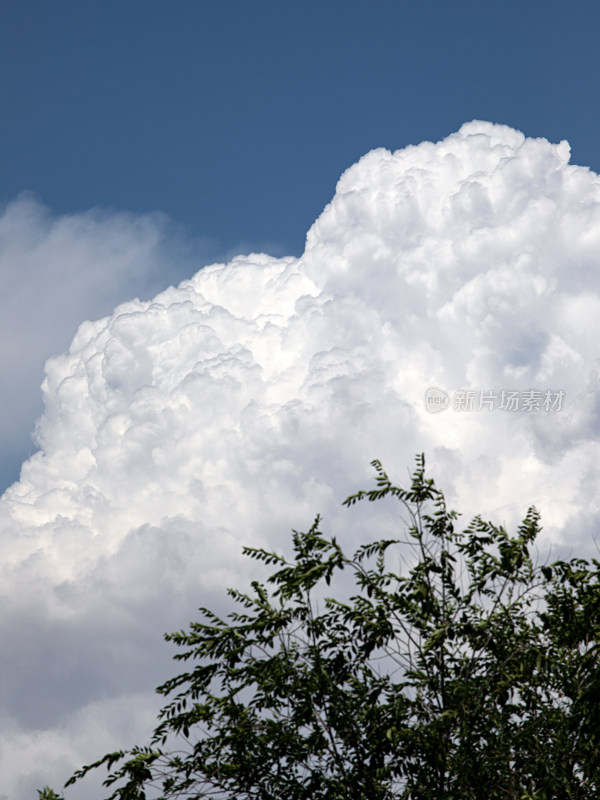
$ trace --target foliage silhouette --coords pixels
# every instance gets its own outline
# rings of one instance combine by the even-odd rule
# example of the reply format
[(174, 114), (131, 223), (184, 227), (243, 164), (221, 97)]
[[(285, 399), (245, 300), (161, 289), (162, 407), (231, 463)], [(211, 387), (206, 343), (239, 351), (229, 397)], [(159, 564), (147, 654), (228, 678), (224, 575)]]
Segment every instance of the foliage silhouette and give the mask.
[[(424, 456), (418, 456), (409, 489), (394, 485), (376, 460), (376, 487), (348, 497), (346, 505), (395, 497), (408, 516), (407, 530), (401, 538), (369, 541), (349, 558), (335, 539), (322, 535), (318, 516), (308, 533), (293, 532), (293, 557), (247, 547), (244, 553), (273, 569), (266, 583), (253, 582), (250, 591), (228, 590), (237, 607), (225, 620), (203, 607), (201, 621), (165, 637), (183, 649), (174, 656), (189, 668), (156, 690), (168, 698), (148, 746), (112, 753), (74, 773), (67, 786), (103, 764), (111, 771), (105, 783), (113, 800), (143, 800), (147, 797), (258, 800), (390, 800), (395, 797), (416, 800), (540, 800), (600, 797), (600, 668), (598, 642), (600, 623), (599, 561), (576, 559), (537, 566), (529, 553), (540, 530), (538, 511), (529, 509), (515, 536), (477, 516), (463, 531), (456, 530), (457, 513), (447, 509), (443, 494), (425, 474)], [(58, 799), (48, 788), (39, 793), (41, 800)]]

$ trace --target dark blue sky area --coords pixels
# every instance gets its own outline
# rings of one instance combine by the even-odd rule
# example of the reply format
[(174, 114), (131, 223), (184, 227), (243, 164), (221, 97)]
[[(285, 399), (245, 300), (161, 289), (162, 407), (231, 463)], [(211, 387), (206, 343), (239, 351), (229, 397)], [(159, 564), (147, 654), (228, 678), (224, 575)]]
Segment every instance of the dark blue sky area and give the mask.
[(266, 249), (275, 255), (301, 253), (306, 231), (332, 195), (341, 171), (377, 145), (395, 149), (426, 139), (441, 139), (473, 117), (508, 124), (530, 135), (571, 141), (574, 161), (600, 171), (600, 108), (598, 101), (600, 3), (582, 0), (570, 5), (552, 0), (343, 2), (157, 0), (32, 2), (4, 4), (0, 29), (0, 87), (2, 110), (0, 133), (0, 201), (8, 201), (23, 190), (31, 190), (57, 214), (100, 206), (139, 212), (161, 210), (186, 227), (190, 235), (211, 237), (216, 251)]

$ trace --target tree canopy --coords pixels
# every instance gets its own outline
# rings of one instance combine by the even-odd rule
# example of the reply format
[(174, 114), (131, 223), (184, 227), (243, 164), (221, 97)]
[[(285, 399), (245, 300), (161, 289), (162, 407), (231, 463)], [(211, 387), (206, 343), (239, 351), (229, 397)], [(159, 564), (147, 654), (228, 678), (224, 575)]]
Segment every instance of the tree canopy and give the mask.
[[(224, 800), (477, 800), (540, 800), (600, 797), (600, 562), (580, 558), (538, 565), (532, 553), (541, 526), (538, 512), (531, 507), (514, 535), (478, 516), (461, 531), (441, 492), (425, 474), (424, 457), (419, 455), (409, 488), (394, 485), (377, 460), (375, 488), (349, 496), (345, 505), (394, 497), (404, 511), (397, 538), (371, 539), (348, 556), (336, 539), (323, 535), (319, 517), (307, 532), (293, 532), (291, 556), (245, 547), (246, 555), (267, 565), (271, 573), (265, 582), (254, 581), (247, 591), (229, 589), (235, 608), (225, 619), (203, 607), (201, 620), (166, 638), (181, 648), (174, 657), (187, 667), (156, 690), (167, 699), (148, 745), (111, 753), (74, 773), (67, 786), (103, 764), (110, 771), (105, 783), (111, 800), (141, 800), (148, 798), (216, 798)], [(61, 800), (50, 788), (39, 792), (41, 800)]]

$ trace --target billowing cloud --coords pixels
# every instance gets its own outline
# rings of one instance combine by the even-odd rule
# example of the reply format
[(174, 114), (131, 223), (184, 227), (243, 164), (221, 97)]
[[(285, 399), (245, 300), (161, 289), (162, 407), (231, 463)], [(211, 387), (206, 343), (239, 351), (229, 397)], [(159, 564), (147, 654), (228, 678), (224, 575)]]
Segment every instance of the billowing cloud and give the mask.
[[(209, 241), (186, 243), (176, 227), (160, 214), (137, 216), (120, 212), (97, 210), (55, 217), (33, 196), (25, 194), (0, 209), (0, 403), (3, 412), (0, 422), (0, 488), (4, 488), (18, 476), (17, 464), (36, 449), (29, 436), (42, 409), (39, 388), (46, 358), (67, 348), (81, 320), (85, 318), (97, 318), (112, 311), (117, 304), (134, 296), (151, 297), (169, 282), (189, 274), (189, 263), (216, 249)], [(164, 272), (170, 273), (170, 281), (165, 282)]]
[[(299, 259), (251, 255), (208, 267), (150, 300), (120, 304), (111, 316), (81, 325), (68, 352), (47, 361), (37, 438), (40, 447), (0, 502), (3, 714), (7, 719), (0, 748), (0, 772), (11, 797), (18, 800), (110, 747), (126, 746), (143, 737), (156, 706), (150, 689), (174, 670), (160, 631), (184, 627), (198, 605), (223, 606), (223, 586), (242, 584), (257, 567), (240, 559), (243, 543), (285, 548), (290, 527), (308, 527), (316, 512), (350, 549), (359, 539), (366, 518), (389, 530), (401, 525), (392, 508), (342, 510), (344, 496), (370, 483), (369, 461), (376, 457), (402, 482), (416, 452), (425, 451), (433, 472), (456, 508), (513, 525), (533, 502), (542, 511), (546, 540), (590, 553), (599, 516), (599, 362), (600, 177), (569, 163), (569, 145), (529, 139), (507, 127), (473, 121), (445, 140), (397, 151), (373, 150), (341, 177), (334, 198), (308, 233), (305, 253)], [(72, 797), (92, 797), (83, 786)]]

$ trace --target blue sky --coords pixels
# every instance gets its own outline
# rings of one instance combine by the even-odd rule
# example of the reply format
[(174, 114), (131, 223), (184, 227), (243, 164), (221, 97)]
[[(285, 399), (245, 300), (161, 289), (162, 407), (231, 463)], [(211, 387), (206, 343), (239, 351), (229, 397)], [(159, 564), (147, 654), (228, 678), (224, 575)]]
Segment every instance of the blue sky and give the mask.
[(136, 212), (161, 211), (185, 227), (188, 235), (209, 239), (211, 256), (239, 248), (300, 255), (306, 231), (332, 195), (340, 173), (366, 152), (380, 145), (394, 150), (425, 139), (438, 140), (473, 118), (505, 123), (530, 135), (571, 141), (573, 162), (600, 169), (600, 112), (597, 100), (600, 50), (597, 46), (600, 6), (585, 0), (570, 4), (553, 0), (374, 2), (267, 2), (135, 1), (103, 3), (35, 0), (4, 5), (0, 30), (0, 88), (2, 99), (0, 197), (4, 202), (29, 189), (57, 214), (102, 206)]
[[(340, 174), (369, 150), (381, 146), (394, 150), (425, 140), (439, 141), (471, 118), (505, 123), (531, 136), (571, 142), (573, 162), (600, 170), (600, 114), (598, 101), (600, 6), (588, 0), (569, 5), (551, 0), (474, 1), (278, 2), (163, 2), (34, 1), (4, 4), (0, 29), (0, 95), (2, 106), (0, 133), (0, 203), (7, 205), (25, 192), (38, 200), (51, 220), (96, 209), (138, 215), (156, 211), (168, 217), (168, 255), (157, 256), (152, 281), (125, 279), (99, 303), (97, 294), (67, 303), (68, 281), (60, 292), (65, 308), (38, 333), (39, 346), (22, 353), (29, 366), (28, 384), (9, 379), (2, 364), (1, 406), (19, 405), (22, 417), (8, 422), (0, 459), (0, 487), (17, 479), (21, 461), (35, 450), (30, 433), (42, 407), (38, 391), (45, 357), (66, 347), (80, 320), (109, 313), (118, 301), (181, 281), (204, 264), (250, 250), (300, 256), (307, 230), (330, 200)], [(2, 344), (12, 360), (19, 349), (19, 336)], [(11, 295), (5, 297), (16, 318), (22, 314)], [(21, 271), (22, 282), (36, 280)]]
[[(42, 408), (39, 393), (44, 358), (66, 348), (80, 320), (109, 313), (117, 302), (181, 281), (205, 263), (228, 259), (238, 252), (265, 251), (277, 256), (302, 254), (306, 232), (332, 197), (340, 174), (369, 150), (381, 146), (394, 150), (425, 140), (440, 140), (472, 118), (507, 124), (531, 136), (571, 142), (572, 162), (600, 169), (600, 113), (597, 98), (600, 52), (597, 43), (600, 6), (587, 0), (568, 5), (554, 0), (441, 2), (429, 0), (293, 2), (112, 1), (34, 0), (4, 4), (0, 29), (0, 153), (0, 203), (8, 204), (27, 191), (43, 205), (50, 220), (98, 209), (139, 215), (157, 211), (169, 218), (165, 253), (156, 255), (152, 280), (123, 278), (101, 302), (93, 291), (68, 301), (70, 281), (62, 277), (62, 308), (37, 331), (37, 347), (24, 348), (22, 359), (29, 365), (21, 383), (1, 364), (0, 400), (9, 432), (1, 432), (0, 488), (17, 479), (21, 462), (35, 450), (30, 434)], [(0, 308), (11, 335), (2, 345), (11, 364), (22, 346), (10, 314)], [(26, 315), (9, 293), (4, 299), (16, 319)], [(25, 269), (12, 281), (34, 282)], [(9, 419), (9, 409), (18, 406), (21, 416)], [(129, 267), (115, 265), (113, 273), (125, 274)], [(63, 275), (57, 261), (55, 284)]]

